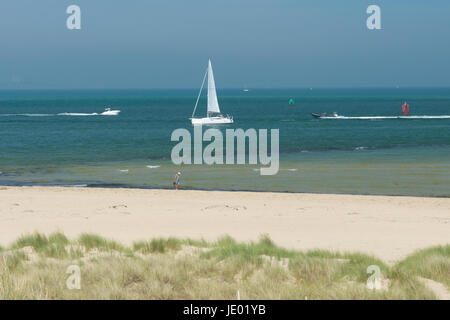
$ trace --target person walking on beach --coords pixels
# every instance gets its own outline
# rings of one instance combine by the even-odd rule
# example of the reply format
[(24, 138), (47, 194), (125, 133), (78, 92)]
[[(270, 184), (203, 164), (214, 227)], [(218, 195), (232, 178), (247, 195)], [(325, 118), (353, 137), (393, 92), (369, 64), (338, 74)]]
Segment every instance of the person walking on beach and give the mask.
[(177, 172), (176, 176), (175, 174), (173, 185), (175, 186), (176, 190), (178, 190), (180, 183), (180, 181), (179, 181), (181, 173), (179, 172)]

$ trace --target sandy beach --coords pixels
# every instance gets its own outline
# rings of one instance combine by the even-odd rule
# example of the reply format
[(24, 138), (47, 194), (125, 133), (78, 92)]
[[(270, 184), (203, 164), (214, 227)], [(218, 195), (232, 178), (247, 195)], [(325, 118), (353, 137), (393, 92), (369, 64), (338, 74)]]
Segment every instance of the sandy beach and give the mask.
[(310, 194), (204, 191), (76, 188), (52, 187), (0, 187), (0, 244), (6, 246), (22, 234), (37, 231), (47, 233), (60, 230), (72, 238), (84, 232), (96, 233), (125, 243), (162, 236), (201, 238), (212, 241), (225, 233), (241, 241), (257, 240), (260, 235), (266, 233), (279, 245), (300, 250), (317, 248), (344, 251), (359, 251), (375, 255), (388, 262), (400, 259), (416, 250), (431, 246), (450, 243), (450, 198), (435, 198)]

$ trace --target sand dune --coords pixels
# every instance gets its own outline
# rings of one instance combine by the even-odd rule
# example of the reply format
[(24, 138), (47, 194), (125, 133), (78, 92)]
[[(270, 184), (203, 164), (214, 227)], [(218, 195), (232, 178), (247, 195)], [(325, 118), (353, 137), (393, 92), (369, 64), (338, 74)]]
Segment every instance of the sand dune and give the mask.
[(393, 261), (402, 258), (415, 250), (434, 245), (450, 243), (450, 198), (436, 198), (336, 195), (202, 191), (187, 191), (46, 187), (1, 187), (0, 192), (0, 244), (7, 245), (21, 234), (36, 231), (48, 233), (58, 230), (73, 238), (83, 232), (94, 232), (126, 243), (158, 236), (170, 236), (215, 239), (221, 235), (228, 234), (239, 240), (256, 240), (260, 234), (267, 233), (279, 245), (290, 248), (303, 249), (319, 248), (346, 251), (360, 251), (373, 254), (387, 261)]

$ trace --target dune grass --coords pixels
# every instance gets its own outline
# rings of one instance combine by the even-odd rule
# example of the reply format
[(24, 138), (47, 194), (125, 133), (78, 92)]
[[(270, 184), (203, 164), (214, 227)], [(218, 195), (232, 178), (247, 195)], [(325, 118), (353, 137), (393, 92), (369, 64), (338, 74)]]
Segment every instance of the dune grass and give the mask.
[[(449, 246), (432, 248), (420, 251), (391, 267), (375, 257), (359, 253), (339, 253), (322, 250), (314, 250), (303, 252), (279, 247), (265, 234), (258, 241), (246, 243), (238, 242), (226, 235), (214, 242), (199, 240), (171, 238), (159, 238), (146, 241), (138, 241), (129, 247), (94, 234), (82, 234), (77, 239), (69, 240), (61, 233), (46, 235), (35, 233), (21, 237), (0, 253), (0, 299), (236, 299), (238, 290), (241, 299), (436, 299), (435, 295), (418, 280), (416, 276), (421, 276), (448, 284), (448, 262), (450, 258)], [(386, 285), (380, 290), (367, 289), (367, 268), (370, 264), (379, 266)], [(81, 289), (68, 289), (66, 282), (69, 276), (66, 272), (69, 265), (79, 265), (81, 273)]]
[(396, 268), (396, 272), (409, 273), (416, 276), (420, 276), (426, 278), (445, 284), (450, 290), (450, 244), (445, 246), (438, 246), (418, 251), (400, 262)]
[(133, 243), (133, 250), (138, 251), (144, 254), (154, 253), (158, 252), (159, 253), (164, 253), (171, 250), (179, 250), (183, 241), (172, 237), (167, 239), (161, 238), (156, 238), (149, 241), (139, 241)]
[(61, 233), (57, 232), (52, 234), (48, 237), (42, 234), (36, 233), (29, 235), (25, 235), (18, 238), (11, 246), (12, 249), (16, 249), (20, 248), (29, 247), (33, 248), (33, 250), (44, 257), (66, 258), (68, 254), (65, 248), (65, 246), (69, 244), (69, 241), (65, 235)]
[(184, 239), (180, 239), (172, 237), (167, 238), (155, 238), (149, 241), (137, 241), (133, 243), (132, 249), (143, 254), (172, 252), (176, 251), (181, 249), (183, 245), (196, 247), (200, 248), (204, 248), (210, 245), (204, 240)]
[(98, 235), (92, 234), (84, 233), (80, 235), (78, 239), (78, 243), (86, 248), (87, 250), (97, 248), (95, 249), (110, 250), (115, 250), (121, 252), (122, 252), (126, 249), (124, 246), (117, 242), (113, 240), (109, 240)]

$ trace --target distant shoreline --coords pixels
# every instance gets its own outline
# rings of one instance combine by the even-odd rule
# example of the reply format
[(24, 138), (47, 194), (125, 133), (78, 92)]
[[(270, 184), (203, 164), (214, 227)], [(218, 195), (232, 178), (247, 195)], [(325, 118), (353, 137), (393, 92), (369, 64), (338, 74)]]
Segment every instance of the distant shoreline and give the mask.
[[(326, 195), (342, 195), (355, 196), (398, 197), (428, 198), (450, 198), (450, 194), (441, 196), (437, 195), (427, 195), (423, 196), (400, 194), (381, 194), (359, 193), (344, 193), (322, 192), (306, 192), (292, 191), (262, 190), (240, 189), (219, 189), (185, 186), (181, 186), (179, 191), (197, 191), (220, 192), (229, 192), (233, 193), (237, 192), (250, 193), (265, 193), (288, 194), (303, 194)], [(59, 188), (78, 188), (101, 189), (125, 189), (148, 190), (175, 190), (172, 186), (163, 187), (159, 186), (136, 186), (121, 184), (85, 184), (81, 183), (79, 184), (45, 184), (47, 185), (39, 184), (16, 184), (12, 185), (4, 184), (0, 184), (0, 188), (5, 187), (11, 187), (15, 188), (26, 187)]]

